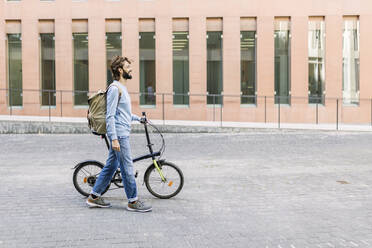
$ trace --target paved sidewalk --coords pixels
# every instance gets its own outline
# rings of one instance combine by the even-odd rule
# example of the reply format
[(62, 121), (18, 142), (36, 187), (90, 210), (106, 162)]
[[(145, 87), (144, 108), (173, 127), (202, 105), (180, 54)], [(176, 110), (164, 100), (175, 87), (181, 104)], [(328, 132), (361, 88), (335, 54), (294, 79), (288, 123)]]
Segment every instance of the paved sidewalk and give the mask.
[[(150, 247), (178, 247), (217, 248), (221, 247), (278, 248), (372, 247), (372, 134), (363, 132), (334, 132), (279, 130), (252, 130), (244, 133), (196, 134), (164, 134), (167, 143), (165, 158), (181, 167), (185, 176), (185, 187), (178, 196), (169, 200), (160, 200), (151, 196), (142, 184), (143, 173), (150, 161), (134, 165), (141, 172), (138, 180), (139, 196), (153, 205), (153, 212), (145, 214), (132, 213), (125, 210), (126, 201), (122, 189), (110, 191), (104, 197), (114, 205), (112, 209), (87, 209), (84, 198), (77, 193), (72, 184), (72, 167), (81, 160), (94, 159), (104, 162), (107, 155), (103, 141), (92, 135), (1, 135), (0, 154), (0, 247), (36, 247)], [(145, 153), (145, 137), (141, 134), (133, 134), (131, 138), (133, 157)], [(154, 144), (158, 145), (158, 141), (154, 136)]]
[[(320, 124), (292, 123), (280, 123), (280, 126), (277, 122), (273, 123), (251, 122), (234, 122), (204, 121), (170, 120), (151, 120), (154, 124), (161, 125), (175, 126), (196, 127), (207, 127), (214, 128), (218, 127), (233, 128), (243, 129), (252, 128), (276, 129), (280, 127), (282, 129), (312, 130), (336, 130), (336, 129), (344, 131), (363, 131), (372, 132), (372, 125), (367, 124), (363, 125), (357, 125), (345, 124), (339, 123), (337, 128), (336, 123), (329, 124), (325, 124), (321, 123)], [(0, 121), (12, 121), (35, 122), (49, 122), (49, 121), (57, 123), (81, 123), (85, 125), (87, 122), (87, 118), (65, 117), (51, 117), (50, 120), (48, 116), (18, 116), (0, 115)]]

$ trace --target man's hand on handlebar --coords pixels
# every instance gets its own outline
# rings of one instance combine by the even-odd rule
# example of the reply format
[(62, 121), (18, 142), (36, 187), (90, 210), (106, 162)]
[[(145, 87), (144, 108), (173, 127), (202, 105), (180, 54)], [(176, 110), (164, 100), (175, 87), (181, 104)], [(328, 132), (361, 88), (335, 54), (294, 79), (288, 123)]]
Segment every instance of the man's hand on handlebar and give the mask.
[(147, 118), (145, 117), (141, 117), (139, 121), (142, 125), (143, 124), (147, 123)]

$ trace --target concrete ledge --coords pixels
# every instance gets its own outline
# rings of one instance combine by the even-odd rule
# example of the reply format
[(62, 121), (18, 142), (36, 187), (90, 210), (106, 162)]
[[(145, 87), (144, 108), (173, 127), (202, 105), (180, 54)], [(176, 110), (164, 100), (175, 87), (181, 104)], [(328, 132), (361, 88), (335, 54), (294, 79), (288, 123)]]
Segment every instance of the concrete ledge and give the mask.
[[(60, 122), (51, 122), (29, 121), (6, 121), (2, 120), (4, 121), (0, 121), (0, 134), (68, 134), (78, 134), (91, 133), (86, 123)], [(214, 133), (235, 132), (239, 132), (253, 130), (250, 128), (213, 127), (201, 126), (189, 126), (167, 125), (156, 125), (159, 130), (163, 133)], [(132, 124), (132, 133), (143, 133), (145, 128), (140, 124)]]
[[(0, 116), (0, 134), (7, 134), (48, 133), (52, 134), (75, 133), (90, 133), (86, 118), (62, 117), (53, 117), (49, 118), (44, 116)], [(257, 129), (270, 131), (278, 129), (278, 123), (240, 122), (223, 122), (201, 121), (157, 120), (150, 120), (164, 133), (206, 133), (249, 132)], [(336, 131), (336, 123), (315, 124), (301, 123), (281, 123), (279, 127), (283, 130), (321, 130)], [(372, 125), (358, 124), (353, 125), (347, 124), (338, 124), (338, 131), (353, 131), (372, 132)], [(140, 133), (144, 131), (142, 125), (132, 122), (132, 133)]]
[(54, 134), (73, 133), (89, 133), (89, 129), (86, 124), (80, 123), (51, 122), (29, 121), (6, 121), (2, 120), (4, 121), (0, 121), (0, 134), (24, 134), (47, 133)]

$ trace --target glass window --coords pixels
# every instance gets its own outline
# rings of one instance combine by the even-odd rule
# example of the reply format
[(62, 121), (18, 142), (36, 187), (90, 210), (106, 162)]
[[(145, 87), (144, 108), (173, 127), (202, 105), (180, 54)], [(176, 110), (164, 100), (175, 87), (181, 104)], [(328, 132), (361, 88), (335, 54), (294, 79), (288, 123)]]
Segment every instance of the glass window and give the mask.
[(275, 37), (275, 94), (276, 92), (275, 103), (277, 103), (288, 104), (290, 103), (290, 33), (289, 26), (290, 22), (288, 21), (277, 20), (276, 25), (274, 37)]
[(359, 21), (357, 17), (352, 19), (345, 19), (344, 22), (343, 45), (343, 103), (348, 104), (359, 104)]
[(154, 93), (156, 92), (156, 83), (155, 60), (155, 32), (140, 32), (139, 49), (140, 47), (140, 92), (142, 93), (140, 97), (140, 105), (156, 105), (156, 97)]
[(107, 68), (107, 84), (108, 86), (111, 82), (112, 84), (113, 79), (110, 67), (112, 58), (117, 55), (121, 56), (122, 54), (122, 42), (121, 33), (106, 33), (106, 54), (107, 62), (106, 60)]
[[(215, 95), (220, 95), (223, 89), (223, 79), (222, 56), (222, 31), (208, 31), (207, 34), (207, 93)], [(222, 96), (207, 96), (207, 104), (222, 104)]]
[(241, 31), (241, 91), (242, 93), (241, 104), (256, 104), (256, 40), (255, 35), (256, 37), (256, 31)]
[(314, 20), (315, 21), (309, 21), (308, 46), (308, 79), (309, 103), (319, 103), (324, 104), (323, 94), (325, 85), (325, 68), (324, 64), (325, 52), (325, 22), (322, 20), (318, 21)]
[(188, 32), (173, 32), (173, 90), (175, 94), (173, 100), (174, 104), (187, 105), (189, 104), (189, 98), (188, 94), (189, 90), (189, 49)]
[(10, 92), (8, 102), (9, 100), (9, 106), (22, 106), (22, 100), (23, 102), (22, 95), (22, 53), (21, 38), (21, 34), (7, 34), (8, 48), (8, 83)]
[(87, 105), (87, 94), (89, 90), (89, 72), (88, 67), (89, 69), (88, 62), (88, 33), (73, 33), (74, 55), (74, 105)]
[(40, 34), (41, 46), (41, 75), (42, 97), (42, 105), (55, 105), (56, 101), (55, 90), (56, 90), (55, 83), (55, 47), (54, 34)]

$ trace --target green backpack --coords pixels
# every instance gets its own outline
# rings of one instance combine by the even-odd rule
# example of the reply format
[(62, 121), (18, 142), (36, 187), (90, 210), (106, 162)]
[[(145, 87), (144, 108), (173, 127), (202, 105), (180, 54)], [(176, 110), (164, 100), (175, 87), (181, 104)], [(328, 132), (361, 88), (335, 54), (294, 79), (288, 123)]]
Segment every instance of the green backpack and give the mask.
[(103, 135), (106, 134), (106, 100), (107, 92), (111, 86), (116, 86), (119, 90), (119, 100), (122, 93), (120, 88), (118, 84), (116, 83), (111, 83), (106, 90), (107, 91), (99, 90), (99, 91), (88, 98), (88, 104), (89, 106), (87, 116), (88, 121), (88, 125), (91, 131), (95, 134)]

